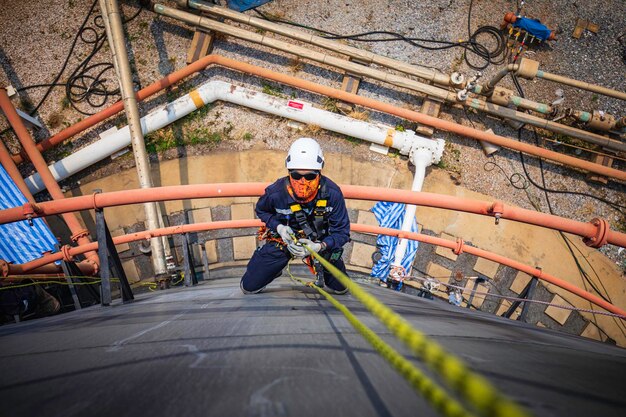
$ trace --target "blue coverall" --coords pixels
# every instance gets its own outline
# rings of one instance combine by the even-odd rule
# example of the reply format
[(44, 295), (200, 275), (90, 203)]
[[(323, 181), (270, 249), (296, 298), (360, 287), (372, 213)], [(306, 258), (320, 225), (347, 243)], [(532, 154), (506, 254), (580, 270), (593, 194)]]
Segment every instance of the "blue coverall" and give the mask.
[[(327, 234), (318, 239), (328, 245), (322, 255), (329, 254), (343, 247), (349, 240), (350, 223), (342, 192), (336, 184), (326, 177), (322, 176), (320, 180), (320, 190), (314, 200), (306, 204), (300, 204), (311, 220), (312, 212), (318, 199), (322, 198), (322, 189), (327, 201)], [(256, 250), (249, 262), (240, 284), (242, 291), (246, 293), (254, 293), (260, 291), (275, 279), (281, 275), (283, 269), (291, 259), (291, 255), (286, 247), (273, 242), (268, 242)], [(289, 206), (297, 203), (287, 191), (288, 177), (282, 177), (266, 188), (265, 192), (260, 198), (256, 206), (257, 215), (273, 233), (277, 233), (277, 226), (281, 224), (288, 225), (295, 231), (302, 230)], [(325, 285), (337, 292), (344, 292), (345, 288), (324, 268), (324, 277)], [(345, 273), (346, 269), (343, 262), (341, 258), (331, 263)]]

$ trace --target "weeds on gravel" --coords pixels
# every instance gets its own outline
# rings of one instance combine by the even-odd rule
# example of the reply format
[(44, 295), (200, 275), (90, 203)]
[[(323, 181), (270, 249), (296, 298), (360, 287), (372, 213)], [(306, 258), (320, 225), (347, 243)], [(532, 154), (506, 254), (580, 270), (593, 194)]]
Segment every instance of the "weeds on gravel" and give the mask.
[(365, 111), (361, 111), (353, 110), (346, 115), (351, 118), (363, 121), (368, 121), (369, 119), (369, 112)]
[(326, 97), (322, 100), (322, 105), (325, 110), (335, 113), (339, 113), (339, 109), (337, 100), (332, 98)]
[(263, 93), (268, 95), (282, 98), (286, 98), (286, 97), (281, 88), (267, 83), (262, 83), (262, 91)]
[(289, 64), (289, 71), (293, 73), (297, 73), (301, 71), (303, 68), (303, 64), (299, 56), (294, 58), (290, 59)]
[(209, 129), (205, 127), (201, 127), (190, 131), (187, 135), (187, 142), (192, 145), (206, 144), (215, 145), (219, 144), (222, 140), (222, 136), (217, 132), (213, 132)]

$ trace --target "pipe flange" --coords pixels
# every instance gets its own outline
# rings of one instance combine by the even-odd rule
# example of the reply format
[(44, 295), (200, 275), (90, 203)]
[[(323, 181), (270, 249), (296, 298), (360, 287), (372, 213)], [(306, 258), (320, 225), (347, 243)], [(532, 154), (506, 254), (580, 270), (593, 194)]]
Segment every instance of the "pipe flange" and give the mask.
[(7, 261), (0, 259), (0, 276), (5, 277), (7, 277), (9, 274), (9, 264)]
[(73, 235), (72, 234), (71, 239), (73, 242), (77, 242), (80, 239), (89, 235), (89, 231), (85, 229), (81, 229)]
[(584, 238), (583, 241), (586, 245), (595, 248), (599, 248), (603, 246), (607, 243), (608, 235), (610, 229), (610, 225), (606, 220), (599, 218), (594, 218), (590, 223), (596, 227), (596, 232), (595, 236), (589, 237)]
[(68, 262), (72, 262), (74, 259), (70, 252), (70, 250), (73, 248), (69, 245), (63, 245), (60, 249), (61, 252), (63, 256), (63, 261)]
[(464, 252), (464, 244), (465, 246), (463, 239), (459, 238), (457, 238), (456, 241), (456, 245), (454, 249), (452, 249), (453, 253), (458, 256)]

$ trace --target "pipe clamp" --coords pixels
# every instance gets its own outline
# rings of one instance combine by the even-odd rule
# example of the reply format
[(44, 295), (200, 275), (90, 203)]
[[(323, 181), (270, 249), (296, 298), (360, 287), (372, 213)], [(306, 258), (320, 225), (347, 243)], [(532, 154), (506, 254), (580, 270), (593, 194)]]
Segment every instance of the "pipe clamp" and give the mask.
[(61, 252), (63, 256), (63, 260), (66, 262), (72, 262), (74, 259), (72, 255), (71, 256), (70, 251), (72, 247), (69, 245), (63, 245), (60, 249)]
[(463, 239), (461, 238), (457, 238), (456, 241), (456, 247), (452, 249), (452, 250), (455, 255), (459, 255), (463, 253), (464, 243)]
[(610, 225), (606, 220), (599, 218), (594, 218), (590, 223), (596, 227), (596, 232), (595, 236), (583, 238), (583, 242), (588, 246), (595, 248), (599, 248), (603, 246), (607, 243), (608, 235), (610, 229)]

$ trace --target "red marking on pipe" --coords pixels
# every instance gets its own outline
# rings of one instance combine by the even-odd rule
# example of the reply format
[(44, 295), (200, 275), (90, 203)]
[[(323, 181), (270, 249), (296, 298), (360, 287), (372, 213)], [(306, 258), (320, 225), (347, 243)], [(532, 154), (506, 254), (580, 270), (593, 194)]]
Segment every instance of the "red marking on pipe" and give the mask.
[(289, 102), (288, 100), (288, 107), (290, 107), (298, 110), (302, 110), (305, 104), (290, 100)]

